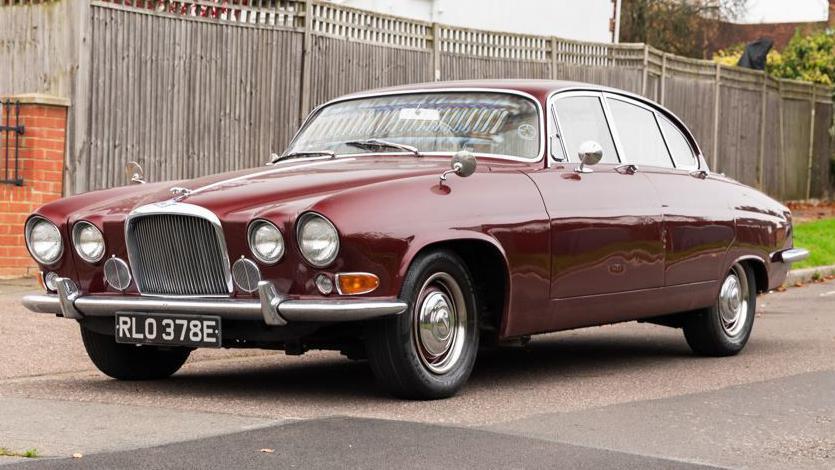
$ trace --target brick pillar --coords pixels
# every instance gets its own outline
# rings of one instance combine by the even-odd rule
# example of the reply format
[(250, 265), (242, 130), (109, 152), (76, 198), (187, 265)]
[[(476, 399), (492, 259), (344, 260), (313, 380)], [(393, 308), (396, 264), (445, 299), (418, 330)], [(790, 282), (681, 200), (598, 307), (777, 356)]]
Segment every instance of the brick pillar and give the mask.
[[(19, 176), (23, 179), (22, 186), (10, 184), (0, 184), (0, 278), (31, 276), (37, 273), (36, 265), (27, 252), (24, 239), (24, 223), (28, 215), (38, 207), (62, 196), (63, 173), (66, 142), (67, 114), (69, 102), (62, 98), (36, 94), (27, 94), (1, 98), (20, 102), (19, 124), (25, 127), (23, 134), (19, 136)], [(13, 134), (1, 133), (0, 138), (0, 168), (5, 168), (5, 136), (9, 135), (10, 155), (9, 166), (14, 167), (14, 139)], [(10, 123), (6, 122), (5, 108), (0, 121), (3, 125), (14, 125), (14, 110), (12, 106)]]

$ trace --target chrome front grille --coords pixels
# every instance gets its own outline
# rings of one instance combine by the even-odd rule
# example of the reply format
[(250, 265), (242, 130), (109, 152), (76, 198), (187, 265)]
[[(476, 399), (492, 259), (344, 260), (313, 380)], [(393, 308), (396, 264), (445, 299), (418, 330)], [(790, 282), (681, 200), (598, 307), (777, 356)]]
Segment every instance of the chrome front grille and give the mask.
[(228, 259), (221, 233), (211, 221), (199, 216), (180, 214), (149, 214), (132, 217), (128, 220), (126, 235), (130, 261), (139, 291), (144, 294), (183, 296), (228, 296), (231, 291), (231, 278)]

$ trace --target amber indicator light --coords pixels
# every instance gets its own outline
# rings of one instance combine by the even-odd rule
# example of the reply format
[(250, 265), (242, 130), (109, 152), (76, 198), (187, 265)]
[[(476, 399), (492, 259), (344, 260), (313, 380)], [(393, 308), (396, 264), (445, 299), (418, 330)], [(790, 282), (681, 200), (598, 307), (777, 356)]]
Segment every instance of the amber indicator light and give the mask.
[(341, 273), (336, 276), (338, 290), (341, 295), (355, 295), (369, 293), (376, 289), (379, 285), (379, 279), (376, 275), (368, 273)]

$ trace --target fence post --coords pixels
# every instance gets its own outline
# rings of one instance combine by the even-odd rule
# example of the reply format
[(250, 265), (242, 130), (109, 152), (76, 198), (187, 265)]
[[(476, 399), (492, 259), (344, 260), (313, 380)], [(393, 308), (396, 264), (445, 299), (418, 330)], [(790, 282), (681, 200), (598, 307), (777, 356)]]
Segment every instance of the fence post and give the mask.
[(642, 94), (645, 98), (647, 96), (648, 84), (648, 73), (649, 51), (649, 46), (646, 44), (644, 44), (643, 55), (643, 63), (642, 86)]
[(659, 94), (660, 92), (659, 100), (660, 104), (665, 105), (665, 96), (667, 64), (667, 59), (668, 53), (664, 52), (662, 55), (662, 62), (660, 82), (660, 89)]
[(767, 93), (768, 75), (763, 70), (762, 78), (763, 84), (762, 89), (761, 108), (760, 125), (759, 148), (759, 154), (757, 170), (757, 178), (758, 188), (762, 191), (764, 188), (764, 165), (765, 145), (767, 109)]
[(303, 34), (301, 64), (301, 79), (300, 83), (301, 89), (300, 103), (299, 126), (310, 111), (311, 105), (311, 61), (312, 39), (313, 15), (313, 9), (312, 0), (304, 0), (304, 13), (302, 17), (303, 25)]
[(65, 194), (76, 194), (89, 191), (89, 176), (91, 153), (91, 113), (90, 106), (93, 82), (91, 76), (92, 48), (92, 17), (93, 11), (89, 0), (81, 0), (71, 3), (72, 18), (67, 19), (78, 27), (72, 44), (69, 44), (69, 54), (75, 55), (77, 67), (74, 73), (70, 95), (71, 99), (67, 124), (67, 136), (65, 145), (63, 190)]
[(720, 109), (721, 81), (721, 64), (717, 63), (715, 65), (714, 107), (713, 146), (713, 153), (711, 157), (712, 162), (711, 165), (713, 171), (718, 171), (719, 132)]
[(806, 199), (811, 199), (811, 183), (814, 155), (815, 126), (816, 116), (816, 95), (817, 87), (814, 83), (811, 84), (812, 90), (811, 101), (810, 124), (810, 136), (809, 141), (808, 162), (806, 184)]
[(779, 108), (778, 106), (779, 114), (779, 125), (780, 155), (780, 165), (781, 171), (779, 172), (780, 176), (780, 198), (783, 199), (786, 197), (786, 178), (785, 155), (784, 107), (783, 88), (783, 81), (778, 79)]
[(558, 47), (558, 39), (552, 35), (551, 40), (551, 78), (557, 81), (558, 77), (557, 73), (558, 61), (557, 49)]
[(441, 28), (439, 24), (432, 22), (433, 62), (433, 81), (441, 81)]

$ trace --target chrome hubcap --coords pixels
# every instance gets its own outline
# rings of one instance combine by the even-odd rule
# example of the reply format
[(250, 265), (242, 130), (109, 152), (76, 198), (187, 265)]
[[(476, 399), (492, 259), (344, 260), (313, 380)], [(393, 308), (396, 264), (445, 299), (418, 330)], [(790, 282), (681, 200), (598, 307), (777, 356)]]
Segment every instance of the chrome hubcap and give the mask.
[(739, 265), (735, 265), (724, 281), (721, 287), (719, 296), (718, 305), (722, 326), (726, 334), (733, 337), (741, 333), (745, 326), (748, 315), (748, 301), (747, 297), (749, 292), (746, 275), (744, 269)]
[(417, 298), (414, 325), (415, 344), (419, 358), (425, 367), (433, 373), (442, 374), (449, 371), (460, 360), (466, 334), (466, 321), (467, 315), (463, 293), (451, 275), (444, 273), (435, 273), (425, 282)]

